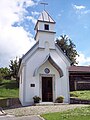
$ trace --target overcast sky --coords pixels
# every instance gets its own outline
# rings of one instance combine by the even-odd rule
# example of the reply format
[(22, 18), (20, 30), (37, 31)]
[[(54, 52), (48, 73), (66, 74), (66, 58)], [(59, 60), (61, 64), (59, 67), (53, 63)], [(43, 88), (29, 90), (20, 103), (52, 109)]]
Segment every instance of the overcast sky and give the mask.
[[(34, 29), (35, 24), (38, 17), (43, 10), (43, 6), (39, 3), (43, 1), (41, 0), (0, 0), (0, 67), (5, 67), (9, 65), (10, 60), (15, 59), (16, 55), (18, 57), (20, 57), (28, 51), (35, 43), (34, 38), (35, 34)], [(56, 29), (55, 27), (56, 34), (56, 38), (60, 36), (61, 35), (65, 34), (69, 36), (75, 44), (77, 50), (80, 55), (80, 56), (77, 60), (79, 61), (79, 65), (90, 65), (90, 19), (90, 0), (47, 0), (43, 0), (44, 2), (48, 2), (48, 6), (46, 6), (46, 9), (48, 12), (56, 22)]]

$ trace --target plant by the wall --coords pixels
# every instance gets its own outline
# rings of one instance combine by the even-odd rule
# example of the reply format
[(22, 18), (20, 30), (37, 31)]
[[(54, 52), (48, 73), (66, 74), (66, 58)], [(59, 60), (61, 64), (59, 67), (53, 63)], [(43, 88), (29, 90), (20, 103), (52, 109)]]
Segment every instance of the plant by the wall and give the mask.
[(41, 99), (39, 96), (35, 96), (33, 97), (34, 103), (39, 103)]
[(63, 103), (64, 97), (63, 96), (59, 96), (59, 98), (58, 96), (55, 102), (59, 103)]

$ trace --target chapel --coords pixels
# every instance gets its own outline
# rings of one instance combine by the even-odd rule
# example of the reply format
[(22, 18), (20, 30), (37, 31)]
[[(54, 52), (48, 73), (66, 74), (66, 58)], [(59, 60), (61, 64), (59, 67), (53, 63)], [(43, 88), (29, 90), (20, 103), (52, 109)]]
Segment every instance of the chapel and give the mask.
[(23, 106), (30, 105), (31, 105), (34, 103), (33, 98), (34, 96), (38, 96), (41, 98), (40, 103), (46, 103), (50, 102), (54, 103), (57, 98), (57, 97), (62, 96), (64, 97), (64, 103), (68, 103), (70, 102), (69, 87), (69, 73), (68, 69), (70, 66), (70, 60), (65, 55), (57, 44), (55, 44), (55, 22), (53, 19), (46, 10), (43, 10), (38, 19), (35, 26), (35, 32), (36, 30), (35, 37), (36, 43), (22, 58), (22, 59), (19, 71), (20, 82), (19, 85), (19, 97), (20, 101)]

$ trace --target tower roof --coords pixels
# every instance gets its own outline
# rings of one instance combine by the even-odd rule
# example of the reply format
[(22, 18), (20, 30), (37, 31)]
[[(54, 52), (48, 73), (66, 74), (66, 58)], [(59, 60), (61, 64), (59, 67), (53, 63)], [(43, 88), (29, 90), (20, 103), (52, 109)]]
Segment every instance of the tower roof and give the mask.
[(55, 23), (55, 22), (52, 18), (47, 12), (48, 11), (44, 10), (43, 11), (38, 19), (38, 21), (43, 21), (48, 22)]

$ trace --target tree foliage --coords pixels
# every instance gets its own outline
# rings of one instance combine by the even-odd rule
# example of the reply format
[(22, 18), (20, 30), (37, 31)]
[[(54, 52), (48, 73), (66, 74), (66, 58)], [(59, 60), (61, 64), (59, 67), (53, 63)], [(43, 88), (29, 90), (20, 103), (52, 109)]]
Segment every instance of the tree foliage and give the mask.
[(19, 66), (19, 61), (17, 60), (17, 56), (15, 60), (11, 60), (10, 63), (9, 67), (10, 69), (10, 74), (14, 79), (15, 77), (17, 81), (18, 80), (18, 76)]
[(71, 65), (78, 64), (76, 60), (76, 56), (79, 56), (76, 50), (76, 46), (75, 45), (70, 38), (67, 37), (67, 35), (61, 35), (59, 39), (58, 37), (56, 40), (56, 42), (60, 48), (61, 48), (64, 53), (70, 60), (71, 61)]
[(7, 67), (3, 68), (4, 67), (0, 68), (0, 80), (9, 78), (10, 76), (10, 71)]
[(5, 67), (6, 68), (1, 67), (3, 68), (0, 68), (0, 83), (1, 83), (3, 79), (9, 79), (10, 81), (11, 77), (12, 77), (16, 79), (18, 83), (19, 78), (18, 80), (18, 78), (19, 64), (19, 60), (17, 60), (17, 56), (15, 60), (10, 60), (10, 63), (9, 68)]

